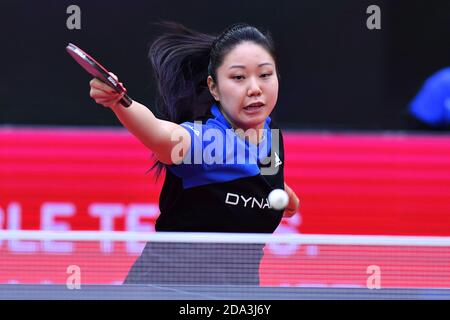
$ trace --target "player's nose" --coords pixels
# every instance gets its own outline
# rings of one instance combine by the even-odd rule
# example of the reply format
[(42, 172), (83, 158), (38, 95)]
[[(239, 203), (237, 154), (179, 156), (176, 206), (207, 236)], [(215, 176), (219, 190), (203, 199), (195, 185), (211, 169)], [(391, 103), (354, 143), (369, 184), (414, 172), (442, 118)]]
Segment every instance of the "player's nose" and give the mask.
[(248, 96), (258, 96), (262, 94), (262, 91), (260, 86), (257, 80), (253, 78), (251, 78), (249, 82), (247, 93)]

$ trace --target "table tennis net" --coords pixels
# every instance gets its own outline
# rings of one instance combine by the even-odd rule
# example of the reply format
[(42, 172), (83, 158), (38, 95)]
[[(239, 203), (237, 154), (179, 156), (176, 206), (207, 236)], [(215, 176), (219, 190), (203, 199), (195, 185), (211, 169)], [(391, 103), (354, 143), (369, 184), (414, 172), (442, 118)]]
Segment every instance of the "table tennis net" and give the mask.
[(426, 288), (433, 289), (450, 288), (450, 238), (442, 237), (358, 236), (283, 234), (268, 235), (256, 234), (164, 233), (93, 232), (0, 231), (0, 284), (16, 284), (105, 285), (135, 284), (242, 285), (295, 287), (373, 288)]

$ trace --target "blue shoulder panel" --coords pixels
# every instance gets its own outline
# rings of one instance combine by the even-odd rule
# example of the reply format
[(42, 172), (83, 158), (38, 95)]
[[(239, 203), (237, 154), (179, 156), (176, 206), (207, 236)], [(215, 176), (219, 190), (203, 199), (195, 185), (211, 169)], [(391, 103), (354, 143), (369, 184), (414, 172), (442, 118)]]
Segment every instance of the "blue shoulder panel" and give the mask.
[(264, 137), (261, 143), (257, 146), (250, 143), (237, 136), (231, 126), (223, 116), (214, 104), (212, 108), (212, 114), (216, 117), (207, 120), (205, 124), (198, 122), (186, 122), (181, 124), (189, 133), (191, 137), (191, 146), (182, 163), (177, 165), (172, 165), (167, 167), (172, 173), (181, 178), (185, 189), (209, 184), (225, 182), (257, 175), (261, 172), (258, 166), (258, 161), (266, 157), (270, 152), (271, 140), (271, 133), (268, 125), (270, 118), (265, 123)]

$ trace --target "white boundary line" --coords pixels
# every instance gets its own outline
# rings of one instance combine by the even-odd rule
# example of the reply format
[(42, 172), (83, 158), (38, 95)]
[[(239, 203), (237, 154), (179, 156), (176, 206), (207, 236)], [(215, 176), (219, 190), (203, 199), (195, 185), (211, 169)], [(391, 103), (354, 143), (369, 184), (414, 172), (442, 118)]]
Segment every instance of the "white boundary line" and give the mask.
[(320, 245), (369, 245), (382, 246), (386, 245), (393, 246), (450, 246), (450, 237), (410, 236), (348, 235), (295, 234), (257, 234), (225, 233), (195, 233), (173, 232), (158, 232), (150, 233), (146, 232), (96, 231), (69, 231), (61, 232), (57, 231), (11, 230), (0, 230), (0, 240), (17, 240), (64, 241), (143, 241), (166, 242), (201, 243), (215, 242), (216, 243), (278, 243)]

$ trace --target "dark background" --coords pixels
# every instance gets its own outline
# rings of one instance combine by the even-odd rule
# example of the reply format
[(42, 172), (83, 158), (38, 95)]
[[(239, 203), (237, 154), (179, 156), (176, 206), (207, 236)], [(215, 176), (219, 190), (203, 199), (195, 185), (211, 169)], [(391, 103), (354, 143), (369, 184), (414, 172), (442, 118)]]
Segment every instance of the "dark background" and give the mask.
[[(148, 1), (27, 0), (1, 0), (0, 39), (1, 47), (0, 56), (2, 64), (0, 76), (0, 124), (34, 125), (119, 126), (119, 122), (110, 111), (96, 104), (89, 96), (89, 76), (65, 53), (65, 46), (70, 42), (78, 45), (103, 63), (125, 83), (131, 97), (152, 109), (155, 92), (150, 65), (147, 60), (148, 45), (161, 31), (153, 22), (164, 20), (178, 21), (191, 28), (207, 33), (218, 34), (231, 23), (247, 22), (272, 33), (278, 50), (281, 78), (278, 104), (273, 116), (284, 128), (334, 130), (410, 130), (423, 129), (408, 116), (407, 106), (427, 77), (450, 64), (450, 1), (360, 0), (245, 1), (241, 0), (211, 1), (156, 0)], [(368, 30), (366, 8), (372, 4), (381, 6), (382, 30)], [(67, 7), (74, 4), (81, 8), (81, 30), (67, 30)]]

